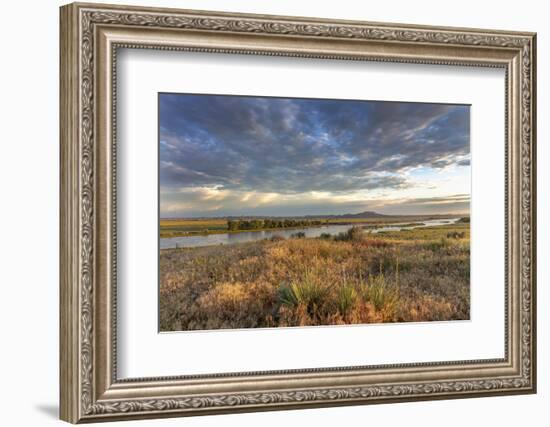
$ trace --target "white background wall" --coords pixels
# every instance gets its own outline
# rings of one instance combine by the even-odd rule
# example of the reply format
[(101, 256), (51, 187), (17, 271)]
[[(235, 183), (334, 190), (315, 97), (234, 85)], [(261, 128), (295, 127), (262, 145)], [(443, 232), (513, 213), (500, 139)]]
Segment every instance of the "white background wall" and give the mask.
[[(2, 205), (0, 211), (0, 322), (1, 328), (0, 377), (1, 425), (39, 426), (57, 425), (58, 379), (58, 71), (58, 6), (63, 4), (56, 0), (31, 1), (5, 2), (2, 6), (0, 88), (0, 176)], [(243, 426), (318, 425), (363, 425), (456, 426), (488, 424), (502, 426), (522, 425), (537, 426), (547, 425), (550, 379), (547, 368), (550, 358), (550, 340), (546, 334), (549, 321), (550, 294), (546, 287), (550, 273), (547, 260), (550, 255), (550, 244), (544, 238), (550, 230), (550, 204), (546, 189), (550, 179), (550, 151), (545, 143), (549, 136), (550, 128), (544, 118), (550, 116), (550, 102), (546, 76), (550, 75), (550, 30), (543, 2), (534, 0), (513, 1), (402, 1), (362, 2), (351, 0), (326, 1), (274, 0), (270, 1), (224, 0), (147, 1), (133, 0), (132, 4), (303, 16), (534, 31), (538, 32), (538, 94), (539, 216), (538, 235), (539, 265), (538, 278), (539, 322), (539, 395), (484, 398), (384, 405), (246, 414), (152, 421), (127, 422), (124, 426), (173, 425), (200, 426), (235, 425)]]

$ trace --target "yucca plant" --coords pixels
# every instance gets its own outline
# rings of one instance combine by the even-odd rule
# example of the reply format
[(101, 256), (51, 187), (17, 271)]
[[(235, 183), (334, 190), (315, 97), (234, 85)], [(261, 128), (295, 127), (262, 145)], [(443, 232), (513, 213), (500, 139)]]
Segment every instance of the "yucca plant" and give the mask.
[(338, 291), (337, 300), (338, 309), (342, 316), (346, 316), (351, 310), (354, 306), (356, 302), (357, 298), (357, 293), (356, 288), (346, 283), (340, 287)]
[(365, 301), (371, 303), (377, 311), (384, 311), (384, 317), (392, 317), (396, 310), (399, 300), (399, 294), (396, 288), (390, 285), (383, 274), (380, 274), (376, 276), (370, 276), (367, 282), (362, 286), (362, 296)]
[(301, 306), (305, 307), (310, 316), (314, 316), (318, 310), (324, 303), (328, 293), (328, 288), (319, 282), (319, 278), (309, 270), (306, 270), (301, 280), (293, 280), (289, 285), (283, 284), (279, 289), (279, 298), (282, 304), (293, 307)]

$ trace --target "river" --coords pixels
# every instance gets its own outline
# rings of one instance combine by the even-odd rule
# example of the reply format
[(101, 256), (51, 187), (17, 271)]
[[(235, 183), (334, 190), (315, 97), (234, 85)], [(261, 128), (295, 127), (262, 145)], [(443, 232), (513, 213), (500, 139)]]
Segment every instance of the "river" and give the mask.
[[(236, 233), (227, 233), (191, 236), (183, 236), (167, 238), (160, 238), (160, 249), (180, 248), (184, 248), (231, 244), (256, 241), (277, 236), (288, 238), (293, 234), (300, 232), (305, 233), (305, 237), (311, 238), (318, 237), (324, 233), (335, 235), (341, 232), (344, 232), (354, 226), (365, 226), (369, 223), (355, 223), (357, 224), (335, 225), (329, 225), (317, 227), (313, 227), (273, 230), (251, 231)], [(409, 224), (412, 222), (397, 223), (377, 228), (365, 229), (366, 232), (375, 234), (384, 231), (419, 228), (452, 224), (456, 223), (460, 218), (451, 218), (447, 219), (442, 219), (419, 221), (422, 225), (402, 227), (403, 224)]]

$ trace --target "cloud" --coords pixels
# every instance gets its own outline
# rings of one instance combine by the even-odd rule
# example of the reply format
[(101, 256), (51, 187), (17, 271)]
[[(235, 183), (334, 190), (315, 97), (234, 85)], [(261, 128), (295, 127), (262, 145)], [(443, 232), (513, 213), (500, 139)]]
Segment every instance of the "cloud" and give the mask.
[(386, 214), (404, 214), (469, 213), (470, 197), (466, 194), (453, 195), (446, 197), (407, 198), (376, 200), (356, 200), (346, 196), (335, 197), (329, 193), (311, 193), (295, 195), (289, 194), (246, 192), (207, 188), (198, 188), (188, 189), (184, 188), (173, 192), (163, 193), (161, 197), (161, 211), (164, 217), (175, 217), (190, 216), (199, 217), (238, 215), (278, 216), (339, 214), (346, 213), (356, 213), (364, 211), (375, 211)]
[(459, 194), (450, 196), (440, 197), (410, 198), (386, 201), (379, 205), (378, 209), (382, 212), (389, 214), (406, 214), (410, 213), (423, 214), (452, 213), (465, 214), (470, 212), (470, 196), (467, 194)]
[[(159, 102), (160, 114), (160, 186), (166, 192), (181, 189), (214, 188), (235, 193), (279, 194), (288, 196), (314, 192), (328, 192), (334, 196), (361, 191), (402, 190), (415, 186), (407, 171), (413, 168), (440, 170), (455, 167), (468, 167), (470, 159), (469, 136), (469, 106), (458, 105), (392, 102), (352, 101), (179, 94), (161, 94)], [(230, 199), (224, 206), (233, 206)]]
[(221, 185), (225, 188), (233, 188), (294, 193), (311, 190), (344, 191), (377, 187), (398, 188), (406, 185), (405, 178), (396, 175), (404, 169), (419, 166), (441, 168), (463, 161), (464, 156), (469, 154), (469, 107), (435, 104), (267, 98), (226, 96), (162, 94), (160, 100), (161, 142), (161, 186)]

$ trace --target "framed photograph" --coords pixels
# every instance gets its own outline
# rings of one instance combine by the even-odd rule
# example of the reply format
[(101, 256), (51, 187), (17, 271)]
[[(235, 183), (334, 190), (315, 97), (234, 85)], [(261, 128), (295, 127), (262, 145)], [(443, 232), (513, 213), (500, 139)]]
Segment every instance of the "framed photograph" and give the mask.
[(536, 392), (536, 332), (535, 33), (434, 27), (90, 4), (72, 4), (61, 7), (61, 215), (60, 352), (61, 418), (71, 423), (529, 393)]

